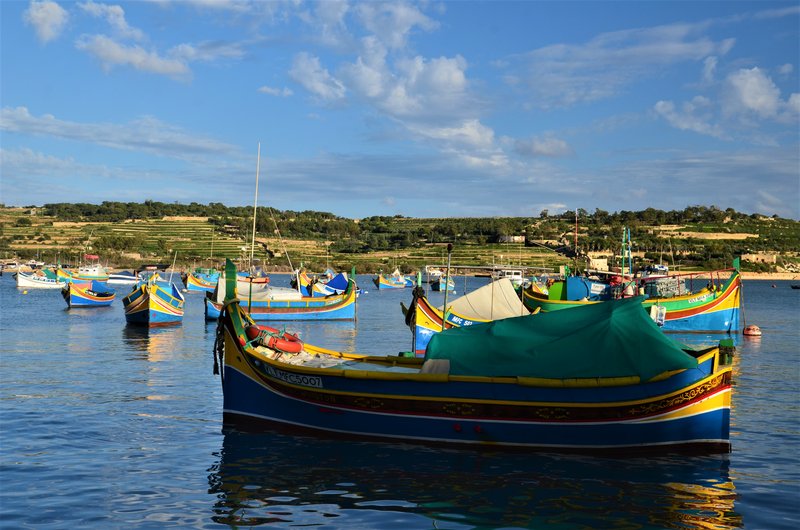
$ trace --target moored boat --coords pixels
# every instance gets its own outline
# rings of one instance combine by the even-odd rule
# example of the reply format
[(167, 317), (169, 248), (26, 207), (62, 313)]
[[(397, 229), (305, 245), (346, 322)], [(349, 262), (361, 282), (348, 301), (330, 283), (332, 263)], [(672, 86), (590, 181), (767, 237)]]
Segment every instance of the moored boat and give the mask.
[[(741, 278), (738, 270), (734, 268), (717, 271), (674, 275), (666, 277), (642, 278), (637, 289), (649, 296), (642, 301), (645, 308), (664, 331), (687, 332), (717, 332), (738, 333), (739, 327), (741, 296)], [(523, 293), (523, 301), (529, 309), (547, 312), (606, 302), (614, 297), (625, 297), (627, 292), (634, 294), (634, 283), (595, 289), (596, 283), (579, 277), (572, 277), (550, 284), (547, 295), (527, 288)]]
[(385, 289), (396, 289), (410, 287), (414, 287), (414, 281), (411, 277), (407, 277), (401, 273), (397, 268), (392, 274), (386, 275), (379, 273), (377, 277), (373, 278), (373, 282), (378, 290)]
[(437, 279), (430, 281), (431, 291), (443, 292), (446, 290), (451, 292), (455, 292), (455, 281), (451, 278), (446, 278), (442, 275)]
[(93, 281), (91, 282), (73, 282), (66, 283), (62, 290), (62, 295), (69, 308), (92, 307), (106, 307), (111, 305), (115, 298), (115, 291), (102, 282)]
[(85, 254), (84, 258), (87, 264), (79, 266), (77, 270), (73, 270), (61, 267), (57, 268), (56, 273), (58, 278), (63, 281), (76, 281), (81, 282), (92, 281), (107, 282), (109, 279), (109, 275), (104, 267), (99, 264), (99, 256), (91, 254)]
[(522, 303), (511, 280), (506, 278), (494, 281), (448, 303), (446, 310), (442, 307), (436, 307), (428, 300), (423, 289), (415, 288), (412, 293), (413, 297), (409, 308), (404, 310), (406, 323), (412, 330), (415, 355), (423, 356), (428, 343), (433, 335), (442, 331), (444, 322), (445, 329), (466, 326), (530, 314)]
[[(272, 297), (248, 297), (247, 292), (240, 294), (237, 286), (234, 296), (240, 300), (253, 319), (261, 321), (284, 320), (354, 320), (356, 313), (356, 291), (354, 282), (349, 280), (347, 289), (341, 294), (324, 297), (312, 297), (294, 296), (290, 298)], [(205, 320), (216, 320), (219, 316), (224, 303), (224, 298), (220, 301), (215, 300), (222, 293), (233, 290), (233, 285), (207, 295), (205, 301)], [(292, 292), (297, 295), (297, 291)]]
[(177, 324), (181, 322), (183, 318), (185, 301), (183, 294), (173, 282), (162, 280), (156, 274), (148, 280), (139, 282), (128, 295), (123, 298), (123, 302), (126, 321), (130, 324), (147, 326), (152, 327)]
[(184, 283), (188, 291), (203, 292), (213, 292), (219, 280), (219, 274), (206, 274), (194, 272), (187, 272), (183, 278)]
[(66, 282), (58, 278), (56, 274), (51, 269), (43, 269), (30, 272), (26, 272), (20, 271), (16, 273), (15, 272), (17, 287), (21, 288), (52, 289), (59, 289), (63, 288)]
[(214, 365), (222, 377), (224, 423), (254, 431), (261, 425), (281, 424), (325, 434), (451, 444), (570, 451), (698, 450), (706, 452), (730, 451), (729, 435), (732, 369), (730, 356), (716, 347), (701, 351), (684, 350), (664, 335), (641, 308), (641, 300), (635, 298), (580, 308), (572, 311), (514, 318), (448, 330), (433, 337), (424, 358), (362, 355), (332, 351), (305, 343), (300, 353), (290, 353), (268, 344), (238, 300), (227, 300), (219, 320)]
[(140, 279), (138, 274), (134, 272), (126, 270), (115, 272), (108, 272), (108, 279), (107, 283), (113, 285), (135, 285)]
[[(311, 290), (312, 296), (326, 296), (343, 294), (349, 285), (349, 279), (347, 273), (341, 271), (326, 282), (317, 281), (312, 283), (312, 288)], [(356, 286), (356, 292), (357, 296), (361, 294), (362, 290)]]

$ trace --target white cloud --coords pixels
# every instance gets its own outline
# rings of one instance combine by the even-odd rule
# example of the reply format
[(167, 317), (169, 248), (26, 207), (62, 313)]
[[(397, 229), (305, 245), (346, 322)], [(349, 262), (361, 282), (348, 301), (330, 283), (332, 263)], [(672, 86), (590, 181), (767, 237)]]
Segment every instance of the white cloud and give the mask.
[(784, 75), (788, 75), (792, 73), (794, 69), (793, 65), (789, 63), (785, 63), (787, 64), (781, 65), (778, 69), (778, 73)]
[(343, 66), (341, 71), (342, 77), (347, 83), (353, 91), (368, 99), (377, 99), (386, 93), (386, 83), (390, 81), (391, 75), (381, 66), (376, 66), (368, 64), (362, 57), (358, 57), (355, 63)]
[(704, 84), (710, 84), (714, 82), (714, 77), (718, 61), (717, 57), (710, 56), (706, 58), (704, 62), (702, 80)]
[(186, 62), (200, 61), (209, 62), (214, 61), (220, 58), (232, 58), (236, 59), (244, 56), (244, 51), (239, 43), (212, 42), (208, 41), (195, 45), (185, 44), (181, 44), (170, 49), (168, 54), (171, 58)]
[(475, 110), (466, 100), (467, 81), (465, 76), (466, 62), (462, 57), (447, 58), (443, 57), (428, 60), (418, 56), (413, 58), (398, 61), (396, 74), (390, 77), (384, 77), (384, 84), (387, 88), (382, 99), (376, 103), (380, 108), (394, 117), (424, 119), (431, 121), (439, 121), (444, 117), (449, 116), (451, 120), (474, 116)]
[(306, 52), (301, 52), (295, 56), (289, 74), (292, 79), (323, 101), (328, 102), (344, 99), (346, 92), (345, 86), (337, 79), (330, 74), (321, 64), (319, 58), (312, 55)]
[(800, 93), (792, 93), (789, 98), (787, 105), (791, 112), (796, 114), (800, 114)]
[(405, 47), (408, 35), (416, 26), (427, 31), (435, 30), (439, 24), (413, 6), (403, 1), (400, 2), (362, 2), (357, 4), (355, 9), (365, 27), (380, 40), (388, 49), (400, 49)]
[(518, 153), (529, 156), (558, 157), (567, 156), (573, 152), (566, 141), (551, 136), (547, 136), (542, 138), (535, 138), (528, 140), (518, 140), (515, 144), (515, 149)]
[(118, 43), (105, 35), (83, 35), (76, 41), (76, 47), (93, 55), (101, 61), (104, 69), (109, 70), (118, 65), (130, 66), (141, 71), (170, 76), (176, 78), (182, 78), (188, 76), (190, 72), (188, 67), (184, 61), (176, 59), (161, 58), (157, 53), (148, 51), (137, 45), (127, 46)]
[(351, 37), (348, 32), (345, 22), (345, 17), (351, 8), (346, 0), (327, 0), (314, 3), (314, 18), (310, 22), (316, 29), (316, 33), (319, 37), (319, 40), (322, 44), (334, 47), (340, 47), (350, 41)]
[(501, 170), (508, 168), (509, 164), (508, 156), (495, 146), (494, 130), (475, 119), (466, 119), (449, 127), (439, 126), (410, 121), (403, 124), (421, 142), (432, 145), (468, 167)]
[(280, 97), (288, 97), (294, 94), (290, 89), (286, 87), (282, 88), (278, 88), (266, 86), (263, 86), (258, 89), (258, 92), (264, 93), (270, 95)]
[(87, 13), (95, 17), (100, 17), (105, 19), (111, 26), (119, 37), (139, 41), (144, 40), (145, 36), (141, 30), (129, 26), (125, 18), (125, 13), (122, 7), (117, 5), (95, 3), (91, 1), (83, 3), (78, 3), (78, 6)]
[(780, 90), (764, 72), (755, 66), (751, 69), (742, 69), (729, 75), (727, 79), (728, 88), (727, 99), (727, 113), (753, 113), (762, 118), (776, 117), (781, 105)]
[(51, 115), (34, 116), (24, 107), (4, 107), (0, 113), (0, 130), (24, 134), (43, 136), (93, 144), (118, 149), (143, 152), (164, 157), (180, 159), (193, 159), (199, 155), (216, 154), (230, 156), (238, 153), (238, 149), (230, 145), (211, 139), (192, 134), (177, 127), (154, 118), (146, 116), (125, 124), (84, 123), (61, 120)]
[(428, 138), (438, 140), (446, 143), (450, 145), (475, 149), (483, 149), (490, 148), (494, 142), (494, 133), (492, 129), (481, 124), (478, 120), (473, 119), (471, 120), (465, 120), (454, 127), (428, 127), (410, 126), (418, 133)]
[(701, 96), (697, 96), (690, 102), (685, 102), (679, 111), (672, 101), (659, 101), (655, 104), (654, 109), (657, 114), (667, 120), (668, 123), (674, 127), (681, 130), (687, 130), (714, 137), (721, 138), (726, 137), (719, 126), (711, 123), (713, 116), (712, 114), (711, 103), (707, 98)]
[(536, 100), (536, 105), (544, 108), (573, 105), (584, 102), (594, 101), (615, 96), (625, 85), (659, 74), (666, 67), (688, 61), (700, 61), (711, 56), (725, 55), (733, 45), (733, 39), (714, 41), (700, 34), (706, 25), (674, 24), (649, 28), (625, 30), (601, 34), (584, 44), (556, 44), (540, 48), (513, 59), (511, 71), (506, 74), (506, 80), (510, 85), (527, 90)]
[(60, 5), (55, 2), (46, 0), (42, 1), (31, 1), (28, 9), (24, 11), (23, 16), (25, 23), (33, 26), (38, 38), (42, 43), (46, 43), (59, 37), (67, 23), (69, 17), (67, 12)]

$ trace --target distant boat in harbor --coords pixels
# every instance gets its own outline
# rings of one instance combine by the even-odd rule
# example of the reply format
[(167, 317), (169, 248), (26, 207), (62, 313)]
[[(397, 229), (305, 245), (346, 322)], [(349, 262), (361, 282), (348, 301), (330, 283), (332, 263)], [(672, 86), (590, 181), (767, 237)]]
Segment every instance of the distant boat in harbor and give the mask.
[(117, 272), (109, 273), (109, 277), (107, 283), (111, 284), (124, 285), (135, 285), (139, 280), (138, 274), (127, 270)]
[(62, 289), (67, 282), (61, 279), (50, 269), (43, 269), (28, 273), (20, 271), (15, 274), (16, 277), (17, 287), (22, 288)]

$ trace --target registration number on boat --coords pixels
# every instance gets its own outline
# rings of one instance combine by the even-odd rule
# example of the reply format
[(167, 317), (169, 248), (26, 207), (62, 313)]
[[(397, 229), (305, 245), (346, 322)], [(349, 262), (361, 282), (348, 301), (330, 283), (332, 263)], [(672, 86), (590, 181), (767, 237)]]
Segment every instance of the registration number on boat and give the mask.
[(695, 303), (699, 302), (704, 301), (710, 296), (706, 294), (707, 295), (703, 295), (692, 298), (686, 301), (689, 303)]
[(320, 377), (304, 375), (305, 374), (298, 374), (282, 371), (269, 366), (267, 366), (266, 371), (270, 376), (288, 383), (298, 385), (317, 388), (323, 388), (322, 381)]

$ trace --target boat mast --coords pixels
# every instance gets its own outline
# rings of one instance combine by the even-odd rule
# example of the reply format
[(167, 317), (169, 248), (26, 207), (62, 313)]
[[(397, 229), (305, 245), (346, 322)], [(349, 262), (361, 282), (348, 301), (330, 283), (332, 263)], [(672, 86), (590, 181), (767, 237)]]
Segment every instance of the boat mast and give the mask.
[(250, 271), (252, 277), (253, 269), (254, 244), (255, 242), (256, 221), (257, 209), (258, 187), (259, 178), (260, 164), (260, 141), (258, 144), (257, 164), (256, 177), (255, 192), (254, 205), (253, 222), (251, 239), (250, 260)]
[(578, 210), (576, 207), (575, 214), (575, 219), (574, 242), (574, 252), (575, 256), (574, 261), (574, 266), (575, 272), (577, 275), (578, 266), (577, 268), (578, 260)]
[(447, 252), (448, 252), (446, 273), (445, 280), (445, 284), (444, 303), (442, 308), (443, 312), (442, 321), (442, 331), (445, 331), (448, 312), (447, 304), (448, 298), (448, 290), (447, 283), (449, 282), (451, 269), (451, 257), (453, 245), (452, 243), (447, 243)]

